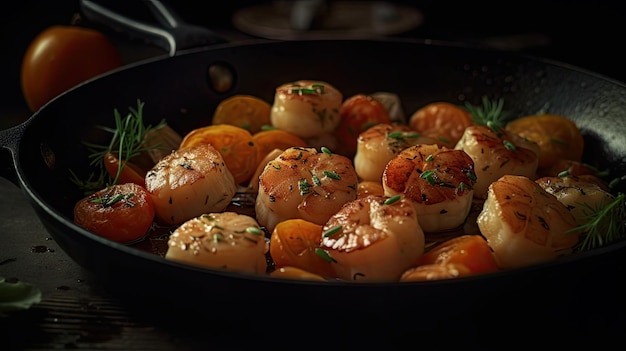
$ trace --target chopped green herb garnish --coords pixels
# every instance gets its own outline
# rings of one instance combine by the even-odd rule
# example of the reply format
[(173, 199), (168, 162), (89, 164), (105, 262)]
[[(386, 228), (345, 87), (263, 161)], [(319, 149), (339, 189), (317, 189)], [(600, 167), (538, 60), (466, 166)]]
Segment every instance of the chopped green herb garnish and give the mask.
[(343, 227), (339, 225), (340, 226), (336, 226), (326, 231), (321, 235), (324, 237), (328, 237), (333, 235), (334, 234), (335, 234), (343, 229)]
[(570, 170), (567, 170), (559, 172), (557, 176), (560, 178), (563, 178), (568, 176), (572, 173), (571, 172)]
[(503, 140), (503, 143), (506, 149), (512, 151), (516, 151), (516, 146), (511, 142), (507, 140)]
[(433, 185), (435, 184), (434, 175), (435, 177), (435, 172), (431, 170), (430, 171), (426, 171), (421, 174), (420, 177), (421, 178), (427, 180), (429, 184)]
[(394, 203), (400, 200), (403, 197), (400, 195), (397, 195), (390, 197), (384, 201), (385, 206), (386, 205), (389, 205)]
[(130, 193), (128, 194), (117, 194), (114, 196), (106, 195), (90, 200), (90, 202), (95, 203), (101, 204), (104, 207), (110, 207), (117, 203), (121, 201), (125, 201), (133, 197), (135, 193)]
[(325, 250), (321, 248), (316, 248), (315, 251), (316, 254), (325, 261), (331, 263), (335, 262), (336, 264), (336, 260), (330, 256), (330, 254)]
[(332, 179), (339, 180), (341, 180), (341, 176), (335, 172), (333, 171), (326, 171), (326, 170), (322, 173), (324, 173), (324, 175)]
[(302, 179), (298, 181), (298, 186), (300, 191), (300, 195), (305, 195), (310, 193), (310, 188), (311, 186), (306, 179)]
[(263, 235), (263, 231), (256, 227), (250, 227), (246, 228), (246, 231), (251, 234), (258, 235)]

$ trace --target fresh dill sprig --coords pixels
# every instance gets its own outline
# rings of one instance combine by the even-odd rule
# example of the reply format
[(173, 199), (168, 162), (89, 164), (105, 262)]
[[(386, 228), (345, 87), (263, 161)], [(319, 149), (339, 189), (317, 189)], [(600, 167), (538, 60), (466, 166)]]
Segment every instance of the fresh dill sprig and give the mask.
[(577, 251), (584, 251), (604, 246), (615, 241), (626, 237), (626, 205), (624, 193), (620, 193), (610, 202), (603, 206), (593, 207), (585, 203), (581, 205), (585, 207), (585, 223), (570, 230), (570, 232), (575, 232), (582, 233), (583, 237), (579, 243), (574, 249)]
[(504, 127), (506, 122), (505, 121), (507, 114), (503, 109), (504, 105), (504, 99), (491, 100), (486, 96), (482, 96), (482, 106), (477, 106), (473, 105), (468, 102), (465, 103), (466, 110), (470, 113), (473, 123), (477, 125), (487, 126), (496, 133), (499, 133)]
[[(137, 108), (129, 107), (129, 111), (124, 119), (118, 110), (114, 108), (115, 127), (98, 126), (96, 127), (112, 134), (111, 140), (108, 145), (101, 145), (85, 142), (84, 143), (92, 153), (88, 156), (91, 160), (90, 165), (99, 169), (100, 173), (98, 177), (94, 180), (95, 175), (90, 176), (90, 180), (86, 182), (81, 182), (75, 175), (72, 181), (80, 187), (86, 192), (103, 188), (108, 185), (112, 185), (116, 184), (123, 169), (130, 160), (146, 151), (159, 147), (159, 145), (153, 145), (149, 147), (145, 147), (144, 141), (146, 134), (152, 130), (164, 127), (166, 123), (164, 119), (155, 126), (145, 125), (143, 119), (143, 111), (144, 103), (137, 99)], [(108, 152), (115, 155), (119, 161), (117, 173), (115, 178), (111, 179), (106, 171), (104, 164), (104, 159)]]
[(86, 180), (79, 178), (70, 168), (70, 181), (83, 191), (83, 195), (87, 196), (96, 192), (102, 189), (104, 184), (106, 184), (105, 177), (106, 175), (103, 169), (97, 174), (92, 172)]

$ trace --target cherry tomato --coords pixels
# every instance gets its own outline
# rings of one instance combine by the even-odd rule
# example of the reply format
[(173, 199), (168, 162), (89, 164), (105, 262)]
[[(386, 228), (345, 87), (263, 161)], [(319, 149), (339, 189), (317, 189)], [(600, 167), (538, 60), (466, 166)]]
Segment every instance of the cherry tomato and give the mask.
[(271, 234), (270, 243), (270, 254), (277, 268), (286, 267), (291, 267), (298, 268), (307, 272), (327, 278), (335, 276), (331, 263), (326, 261), (316, 253), (316, 249), (319, 248), (322, 238), (322, 226), (316, 224), (302, 219), (289, 219), (278, 223)]
[(22, 92), (27, 104), (31, 111), (35, 111), (52, 99), (67, 90), (91, 78), (121, 66), (122, 61), (118, 50), (104, 34), (91, 29), (72, 26), (64, 26), (58, 25), (47, 28), (35, 37), (28, 47), (22, 60), (21, 71), (21, 82)]
[(584, 139), (580, 130), (574, 121), (564, 116), (551, 114), (540, 114), (538, 115), (530, 115), (513, 120), (507, 124), (506, 129), (534, 142), (538, 144), (540, 149), (539, 160), (539, 168), (541, 169), (550, 167), (562, 159), (577, 161), (581, 161), (584, 147)]
[(450, 148), (454, 148), (456, 144), (460, 139), (466, 128), (472, 124), (471, 115), (466, 110), (459, 106), (446, 102), (433, 102), (422, 107), (413, 113), (409, 120), (409, 125), (412, 129), (425, 136), (436, 139), (439, 146), (444, 146)]
[[(142, 172), (136, 167), (134, 167), (132, 163), (127, 163), (122, 169), (117, 180), (117, 184), (132, 183), (137, 184), (141, 186), (145, 186), (145, 176), (141, 175)], [(120, 162), (116, 155), (108, 151), (104, 156), (104, 160), (105, 168), (107, 172), (112, 179), (116, 178), (118, 171)]]
[(419, 261), (419, 265), (436, 264), (455, 264), (465, 266), (471, 274), (494, 272), (499, 269), (492, 251), (487, 242), (481, 235), (462, 235), (442, 242), (438, 244), (422, 256)]
[(155, 210), (153, 200), (145, 188), (134, 183), (127, 183), (111, 186), (101, 190), (78, 201), (74, 208), (74, 223), (98, 235), (120, 243), (129, 243), (137, 240), (145, 236), (153, 223), (155, 215)]
[(194, 129), (185, 135), (179, 146), (180, 149), (201, 144), (210, 144), (218, 150), (222, 156), (227, 167), (232, 174), (236, 183), (239, 184), (249, 181), (256, 170), (258, 163), (258, 152), (256, 144), (252, 141), (252, 135), (247, 129), (229, 124), (216, 124)]
[(270, 273), (270, 276), (279, 278), (292, 279), (314, 280), (323, 281), (327, 280), (321, 276), (296, 267), (285, 266), (278, 268)]
[(269, 103), (257, 97), (249, 95), (235, 95), (220, 102), (215, 111), (212, 120), (212, 124), (229, 124), (246, 129), (253, 134), (259, 132), (264, 125), (270, 125), (270, 113), (271, 107)]
[(422, 281), (446, 279), (451, 279), (472, 274), (469, 268), (463, 264), (459, 263), (431, 263), (413, 267), (407, 270), (401, 275), (400, 280), (401, 282), (416, 281)]
[(284, 150), (290, 147), (308, 147), (307, 143), (301, 138), (290, 132), (278, 129), (271, 129), (267, 130), (263, 130), (252, 135), (252, 140), (258, 149), (258, 161), (262, 160), (270, 152), (275, 149), (279, 149)]
[(388, 112), (382, 103), (371, 96), (362, 94), (357, 94), (346, 99), (343, 103), (340, 109), (340, 113), (341, 120), (335, 131), (335, 135), (338, 141), (337, 152), (338, 153), (348, 157), (352, 157), (356, 154), (357, 142), (359, 134), (374, 125), (382, 123), (391, 123), (391, 118)]

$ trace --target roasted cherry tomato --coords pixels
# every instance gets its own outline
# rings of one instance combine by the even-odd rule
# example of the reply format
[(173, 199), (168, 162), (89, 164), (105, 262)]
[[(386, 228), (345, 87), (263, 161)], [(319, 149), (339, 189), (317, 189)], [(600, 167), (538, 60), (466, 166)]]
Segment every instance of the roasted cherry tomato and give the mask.
[(27, 49), (22, 60), (21, 73), (21, 82), (22, 92), (27, 104), (31, 111), (35, 111), (55, 97), (78, 84), (111, 70), (122, 66), (122, 61), (118, 49), (105, 35), (95, 30), (72, 26), (59, 26), (48, 27), (34, 38)]
[(220, 102), (215, 111), (212, 120), (212, 124), (229, 124), (246, 129), (253, 134), (259, 132), (264, 125), (270, 125), (270, 113), (271, 107), (269, 103), (257, 97), (249, 95), (235, 95)]
[[(144, 172), (141, 171), (131, 163), (126, 163), (124, 167), (119, 171), (119, 166), (120, 162), (116, 155), (108, 151), (104, 156), (104, 162), (105, 168), (111, 179), (117, 179), (117, 184), (132, 183), (137, 184), (141, 186), (145, 186), (145, 175), (140, 175)], [(120, 175), (118, 177), (118, 170)]]
[(147, 191), (141, 186), (134, 183), (127, 183), (110, 186), (78, 201), (74, 208), (74, 223), (98, 235), (120, 243), (129, 243), (142, 238), (147, 234), (154, 221), (155, 211), (153, 200)]
[(562, 159), (576, 161), (581, 161), (584, 147), (584, 139), (580, 130), (574, 121), (564, 116), (551, 114), (541, 114), (537, 115), (530, 115), (513, 120), (507, 124), (506, 129), (538, 144), (540, 149), (539, 160), (539, 169), (551, 167)]
[(441, 101), (430, 103), (422, 107), (413, 113), (409, 120), (409, 126), (422, 135), (436, 139), (439, 146), (444, 146), (450, 148), (454, 148), (456, 144), (460, 139), (466, 128), (472, 124), (470, 113), (461, 107), (450, 103)]
[(291, 267), (298, 268), (312, 274), (327, 278), (334, 277), (335, 274), (330, 262), (326, 261), (316, 253), (316, 249), (319, 248), (322, 238), (322, 226), (316, 224), (302, 219), (289, 219), (278, 223), (271, 234), (270, 243), (270, 254), (277, 268), (286, 267)]
[(382, 123), (391, 123), (391, 117), (383, 104), (371, 96), (363, 94), (357, 94), (346, 99), (343, 103), (340, 109), (340, 114), (341, 120), (335, 132), (338, 143), (336, 152), (348, 157), (354, 157), (357, 147), (357, 141), (359, 134), (374, 125)]
[(252, 135), (247, 129), (229, 124), (217, 124), (198, 128), (193, 130), (184, 136), (178, 149), (180, 149), (201, 144), (210, 144), (218, 150), (222, 156), (227, 167), (232, 174), (236, 183), (239, 184), (249, 181), (256, 170), (258, 163), (258, 150), (252, 139)]
[(301, 138), (292, 133), (278, 129), (268, 129), (253, 134), (252, 139), (257, 148), (258, 153), (257, 160), (260, 161), (270, 152), (275, 149), (279, 149), (284, 150), (290, 147), (307, 147), (307, 143)]
[(451, 279), (472, 274), (469, 268), (463, 264), (459, 263), (434, 263), (430, 264), (426, 264), (410, 268), (404, 272), (400, 278), (400, 282), (415, 281), (425, 281), (432, 280)]
[(424, 254), (419, 261), (419, 265), (436, 264), (454, 264), (464, 266), (468, 269), (468, 274), (488, 273), (498, 271), (499, 269), (492, 251), (487, 242), (481, 235), (463, 235), (446, 240), (440, 243)]

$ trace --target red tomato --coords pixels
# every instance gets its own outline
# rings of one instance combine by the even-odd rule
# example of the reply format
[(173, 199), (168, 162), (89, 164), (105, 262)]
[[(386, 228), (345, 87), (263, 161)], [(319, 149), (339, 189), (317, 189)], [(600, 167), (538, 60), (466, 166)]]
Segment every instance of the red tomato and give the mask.
[[(139, 170), (130, 163), (127, 163), (122, 169), (119, 176), (117, 180), (117, 184), (132, 183), (137, 184), (141, 186), (145, 186), (145, 176), (141, 175)], [(119, 159), (112, 152), (107, 152), (104, 157), (105, 168), (107, 172), (112, 179), (116, 178), (119, 167)]]
[(118, 50), (108, 38), (100, 32), (90, 29), (71, 26), (53, 26), (46, 29), (33, 39), (26, 51), (22, 60), (21, 73), (21, 82), (23, 95), (31, 111), (35, 111), (53, 98), (80, 83), (122, 65), (122, 61)]
[(148, 192), (141, 186), (134, 183), (126, 183), (108, 187), (84, 198), (77, 202), (74, 208), (74, 223), (98, 235), (120, 243), (128, 243), (139, 239), (146, 235), (153, 223), (155, 215), (154, 203)]
[(382, 123), (391, 123), (390, 115), (383, 105), (377, 100), (371, 96), (362, 94), (357, 94), (345, 100), (340, 109), (340, 114), (341, 120), (335, 132), (338, 142), (338, 153), (351, 158), (355, 155), (357, 147), (357, 141), (359, 134), (374, 125)]
[(413, 113), (409, 120), (409, 125), (412, 129), (425, 136), (436, 139), (439, 146), (444, 146), (450, 148), (454, 148), (457, 142), (459, 141), (467, 127), (473, 124), (470, 113), (459, 106), (443, 101), (430, 103), (422, 107)]

